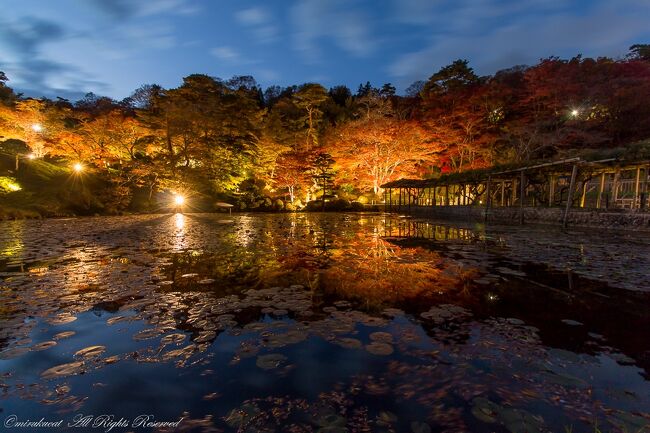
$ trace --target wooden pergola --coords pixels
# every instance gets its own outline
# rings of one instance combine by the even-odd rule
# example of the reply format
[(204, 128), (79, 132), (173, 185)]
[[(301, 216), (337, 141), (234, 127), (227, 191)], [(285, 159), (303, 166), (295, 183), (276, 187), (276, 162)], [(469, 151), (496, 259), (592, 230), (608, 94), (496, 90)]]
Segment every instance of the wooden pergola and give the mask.
[(643, 211), (649, 208), (650, 176), (650, 161), (627, 161), (614, 158), (590, 161), (578, 157), (504, 170), (483, 170), (448, 175), (433, 179), (401, 179), (382, 185), (386, 210), (409, 211), (413, 207), (458, 206), (484, 206), (486, 220), (491, 207), (520, 207), (520, 221), (523, 222), (524, 206), (543, 207), (564, 207), (564, 224), (572, 207), (595, 209), (624, 209)]

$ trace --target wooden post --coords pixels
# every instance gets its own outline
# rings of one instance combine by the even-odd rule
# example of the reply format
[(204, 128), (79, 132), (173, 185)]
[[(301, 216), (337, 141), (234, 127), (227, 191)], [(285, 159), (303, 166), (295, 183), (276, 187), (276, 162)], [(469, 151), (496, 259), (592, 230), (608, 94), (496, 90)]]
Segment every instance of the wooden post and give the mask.
[(412, 199), (411, 190), (410, 188), (406, 188), (407, 196), (408, 210), (410, 214), (411, 211), (411, 203)]
[(563, 220), (563, 227), (566, 228), (568, 221), (568, 214), (570, 209), (572, 205), (573, 197), (573, 191), (575, 187), (576, 177), (577, 177), (578, 165), (574, 164), (573, 166), (570, 184), (567, 197), (567, 201), (564, 215)]
[(505, 181), (501, 181), (501, 204), (500, 202), (501, 207), (504, 207), (505, 205)]
[(552, 207), (554, 203), (555, 185), (555, 176), (551, 174), (549, 178), (549, 188), (548, 207)]
[(614, 173), (614, 178), (612, 186), (612, 203), (615, 207), (618, 199), (618, 183), (620, 179), (620, 167), (617, 167), (615, 174)]
[(433, 188), (433, 200), (432, 204), (433, 206), (437, 206), (437, 191), (437, 186), (434, 185)]
[(637, 165), (635, 184), (635, 193), (634, 197), (633, 206), (631, 207), (635, 208), (640, 207), (638, 204), (639, 197), (640, 177), (641, 167)]
[(587, 182), (585, 179), (582, 183), (582, 193), (580, 203), (580, 207), (583, 208), (585, 207), (586, 197), (587, 186)]
[(602, 196), (604, 191), (605, 181), (605, 172), (602, 172), (601, 174), (599, 186), (596, 208), (599, 209), (601, 208), (602, 200)]
[(399, 198), (397, 204), (397, 211), (400, 212), (402, 211), (402, 188), (400, 185), (399, 190)]
[(445, 206), (449, 206), (449, 186), (448, 183), (445, 187)]
[(650, 193), (650, 186), (649, 188), (650, 180), (650, 165), (646, 165), (645, 170), (645, 182), (644, 180), (645, 185), (643, 188), (643, 193), (641, 199), (641, 209), (645, 209), (646, 203), (648, 199), (648, 193)]
[(520, 177), (520, 216), (519, 221), (520, 219), (520, 224), (524, 224), (524, 204), (526, 196), (525, 193), (525, 174), (524, 170), (521, 170)]
[(514, 206), (516, 202), (517, 197), (516, 186), (517, 188), (516, 182), (517, 182), (516, 178), (512, 180), (511, 187), (512, 191), (511, 192), (511, 201), (510, 206)]
[(486, 203), (484, 219), (486, 223), (488, 220), (489, 212), (491, 201), (491, 175), (488, 175), (488, 177), (486, 187)]

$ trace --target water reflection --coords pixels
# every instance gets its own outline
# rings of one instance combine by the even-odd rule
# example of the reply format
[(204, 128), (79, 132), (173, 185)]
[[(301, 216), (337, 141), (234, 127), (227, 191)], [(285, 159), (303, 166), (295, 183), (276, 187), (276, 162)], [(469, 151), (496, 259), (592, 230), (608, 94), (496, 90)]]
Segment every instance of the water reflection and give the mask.
[(176, 213), (174, 216), (175, 222), (175, 226), (178, 232), (182, 232), (183, 229), (185, 225), (185, 217), (184, 215), (180, 213)]
[[(167, 398), (156, 407), (156, 418), (176, 419), (187, 411), (187, 431), (450, 431), (593, 431), (596, 420), (601, 429), (636, 431), (647, 423), (650, 392), (648, 379), (650, 344), (639, 329), (648, 329), (647, 295), (620, 290), (575, 274), (570, 287), (564, 271), (518, 258), (518, 238), (506, 233), (375, 215), (310, 214), (235, 216), (227, 220), (215, 215), (178, 215), (80, 220), (61, 229), (63, 222), (47, 221), (16, 231), (0, 225), (1, 239), (21, 238), (25, 246), (15, 260), (43, 271), (9, 270), (1, 282), (0, 376), (4, 411), (21, 415), (108, 411), (126, 417), (150, 410), (150, 402), (162, 395)], [(546, 232), (535, 235), (533, 242), (567, 242)], [(584, 242), (580, 261), (594, 249)], [(530, 249), (531, 237), (522, 243)]]

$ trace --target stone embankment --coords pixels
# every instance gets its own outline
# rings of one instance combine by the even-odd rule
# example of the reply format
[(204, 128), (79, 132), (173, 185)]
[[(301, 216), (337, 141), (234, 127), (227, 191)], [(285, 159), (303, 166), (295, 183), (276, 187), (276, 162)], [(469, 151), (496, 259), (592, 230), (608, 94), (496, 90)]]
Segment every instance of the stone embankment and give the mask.
[[(650, 212), (630, 211), (595, 210), (591, 209), (571, 209), (568, 214), (567, 225), (575, 227), (598, 227), (624, 229), (640, 229), (650, 231)], [(410, 208), (410, 214), (455, 220), (460, 219), (474, 221), (485, 221), (485, 206), (440, 206), (432, 207), (416, 206)], [(564, 208), (550, 208), (524, 207), (524, 222), (563, 225)], [(516, 207), (498, 207), (489, 209), (487, 221), (497, 223), (520, 223), (521, 208)], [(400, 212), (409, 213), (409, 209), (404, 206)]]

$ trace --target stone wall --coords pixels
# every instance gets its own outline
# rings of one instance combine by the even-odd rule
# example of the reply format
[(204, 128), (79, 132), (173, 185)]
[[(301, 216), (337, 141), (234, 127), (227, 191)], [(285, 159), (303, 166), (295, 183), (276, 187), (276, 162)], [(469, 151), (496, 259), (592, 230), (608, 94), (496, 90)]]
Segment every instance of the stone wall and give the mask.
[[(650, 230), (650, 212), (628, 211), (615, 211), (587, 209), (570, 209), (568, 217), (569, 226), (590, 227), (604, 227), (638, 229)], [(444, 219), (459, 219), (471, 221), (485, 221), (485, 206), (438, 206), (434, 207), (414, 206), (409, 210), (412, 214)], [(564, 217), (564, 208), (524, 207), (524, 222), (561, 225)], [(520, 217), (520, 207), (496, 207), (489, 210), (488, 222), (501, 223), (519, 223)], [(408, 208), (403, 207), (400, 213), (409, 213)]]

